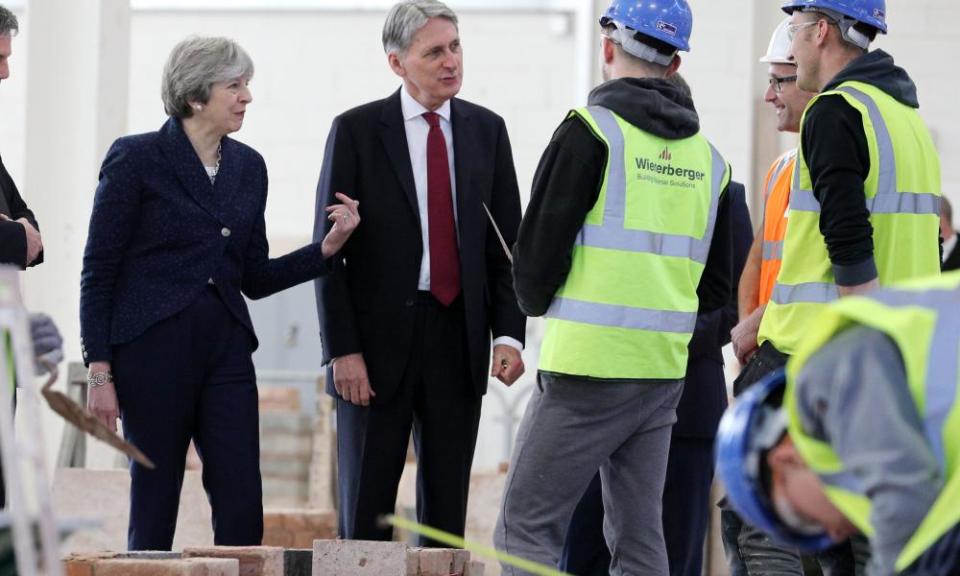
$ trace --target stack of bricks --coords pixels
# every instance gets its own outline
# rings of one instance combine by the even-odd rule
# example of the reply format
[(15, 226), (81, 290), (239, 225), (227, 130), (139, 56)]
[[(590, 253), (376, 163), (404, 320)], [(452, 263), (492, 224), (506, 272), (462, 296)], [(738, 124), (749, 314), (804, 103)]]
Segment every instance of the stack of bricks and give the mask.
[(170, 552), (135, 552), (118, 554), (108, 553), (69, 556), (64, 562), (66, 576), (484, 576), (484, 564), (470, 560), (470, 553), (463, 550), (409, 548), (400, 542), (382, 542), (317, 540), (310, 549), (287, 549), (272, 547), (217, 547), (185, 548), (182, 553)]
[(64, 560), (65, 576), (241, 576), (240, 563), (237, 558), (183, 558), (179, 553), (148, 552), (142, 553), (73, 555)]
[(285, 560), (283, 548), (264, 546), (260, 547), (219, 547), (187, 548), (182, 551), (184, 559), (193, 558), (199, 558), (232, 559), (238, 562), (239, 576), (285, 576)]
[(277, 546), (289, 548), (312, 548), (315, 540), (320, 540), (336, 538), (337, 534), (337, 521), (336, 514), (331, 511), (270, 509), (264, 512), (264, 528), (263, 545), (268, 546)]
[(314, 424), (312, 454), (309, 475), (309, 508), (324, 510), (335, 510), (334, 490), (336, 485), (333, 466), (336, 442), (332, 424), (332, 400), (325, 392), (324, 378), (319, 378), (317, 384), (317, 403)]
[(484, 576), (484, 563), (471, 560), (469, 551), (456, 549), (410, 548), (399, 542), (380, 542), (337, 540), (317, 540), (313, 548), (313, 576)]
[(301, 507), (307, 505), (309, 498), (309, 479), (313, 448), (314, 424), (311, 417), (301, 411), (299, 391), (293, 387), (260, 387), (260, 442), (261, 454), (260, 463), (263, 486), (264, 506)]

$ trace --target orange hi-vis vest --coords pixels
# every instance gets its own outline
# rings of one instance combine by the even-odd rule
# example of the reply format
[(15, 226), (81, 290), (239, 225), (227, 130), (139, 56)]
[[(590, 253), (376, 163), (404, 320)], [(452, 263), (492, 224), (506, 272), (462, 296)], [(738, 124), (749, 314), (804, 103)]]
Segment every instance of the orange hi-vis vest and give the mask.
[(781, 266), (784, 241), (788, 222), (787, 213), (797, 153), (796, 149), (791, 149), (780, 156), (772, 165), (766, 176), (763, 189), (765, 200), (762, 235), (762, 255), (760, 275), (759, 305), (764, 305), (770, 300)]

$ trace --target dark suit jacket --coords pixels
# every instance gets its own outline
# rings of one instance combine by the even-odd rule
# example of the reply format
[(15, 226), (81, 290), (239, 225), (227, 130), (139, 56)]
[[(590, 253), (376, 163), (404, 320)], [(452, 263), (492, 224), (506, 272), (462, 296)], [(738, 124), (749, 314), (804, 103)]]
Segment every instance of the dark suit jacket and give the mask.
[(158, 322), (186, 308), (213, 279), (224, 302), (236, 318), (254, 334), (242, 293), (255, 300), (311, 279), (327, 270), (319, 244), (312, 244), (280, 258), (269, 260), (264, 215), (267, 193), (267, 171), (262, 157), (252, 148), (226, 137), (222, 138), (220, 170), (213, 187), (178, 119), (171, 118), (156, 132), (119, 138), (111, 147), (103, 163), (92, 212), (81, 277), (81, 330), (85, 362), (111, 360), (111, 346), (132, 340)]
[[(714, 439), (721, 416), (727, 405), (727, 395), (721, 348), (730, 342), (730, 332), (738, 319), (737, 300), (737, 286), (734, 285), (729, 303), (724, 308), (699, 314), (692, 339), (689, 344), (689, 356), (684, 389), (677, 411), (677, 420), (672, 433), (678, 436)], [(739, 279), (753, 241), (753, 232), (749, 212), (746, 204), (744, 185), (731, 181), (728, 190), (733, 247), (733, 278)]]
[[(13, 264), (25, 269), (26, 249), (26, 234), (21, 223), (11, 222), (24, 217), (39, 231), (39, 227), (34, 215), (23, 200), (15, 184), (0, 159), (0, 213), (10, 218), (13, 221), (6, 221), (0, 220), (0, 264)], [(43, 251), (29, 266), (35, 266), (43, 261)]]
[(942, 264), (942, 271), (946, 272), (960, 269), (960, 243), (958, 243), (953, 249), (951, 253), (947, 255)]
[[(343, 192), (359, 200), (362, 222), (330, 269), (330, 275), (317, 280), (317, 296), (324, 360), (353, 353), (363, 353), (377, 401), (386, 401), (399, 384), (408, 359), (413, 329), (415, 299), (423, 248), (414, 180), (407, 144), (399, 90), (391, 96), (345, 112), (334, 120), (328, 139), (317, 192), (316, 239), (330, 227), (322, 209), (333, 200), (333, 192)], [(484, 108), (456, 98), (451, 104), (462, 293), (466, 324), (470, 387), (479, 395), (486, 390), (491, 331), (494, 336), (509, 336), (524, 342), (525, 318), (518, 309), (513, 289), (510, 265), (485, 215), (481, 201), (487, 204), (509, 245), (514, 242), (520, 219), (520, 203), (509, 138), (502, 118)]]

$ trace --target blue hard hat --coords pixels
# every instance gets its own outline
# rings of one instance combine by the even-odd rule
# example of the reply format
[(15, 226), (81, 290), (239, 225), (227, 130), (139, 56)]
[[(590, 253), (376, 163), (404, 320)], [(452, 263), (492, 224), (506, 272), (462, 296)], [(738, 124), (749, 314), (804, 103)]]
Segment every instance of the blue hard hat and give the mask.
[(689, 43), (693, 22), (692, 13), (686, 0), (614, 0), (599, 21), (604, 26), (608, 20), (612, 20), (643, 35), (659, 40), (679, 50), (690, 51)]
[(810, 9), (815, 10), (819, 9), (830, 10), (857, 21), (870, 26), (885, 34), (887, 30), (885, 0), (789, 0), (783, 4), (782, 8), (786, 13), (791, 14), (796, 10)]
[(786, 418), (780, 406), (786, 385), (784, 371), (780, 369), (764, 378), (746, 390), (724, 414), (720, 422), (716, 441), (717, 473), (726, 488), (727, 500), (743, 520), (761, 530), (781, 544), (807, 551), (820, 551), (835, 545), (825, 531), (815, 534), (804, 534), (789, 526), (778, 516), (769, 497), (763, 476), (764, 461), (767, 451), (775, 446), (786, 431)]

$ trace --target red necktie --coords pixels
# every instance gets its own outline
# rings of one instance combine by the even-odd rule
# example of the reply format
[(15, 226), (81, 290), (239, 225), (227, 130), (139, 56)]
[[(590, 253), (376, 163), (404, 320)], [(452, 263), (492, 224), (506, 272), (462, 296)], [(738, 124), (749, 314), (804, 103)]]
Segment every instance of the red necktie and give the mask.
[(428, 112), (423, 114), (430, 127), (427, 142), (428, 214), (430, 262), (430, 290), (434, 297), (445, 306), (449, 306), (456, 298), (460, 291), (460, 278), (458, 249), (454, 219), (452, 190), (445, 137), (440, 126), (440, 118), (436, 113)]

